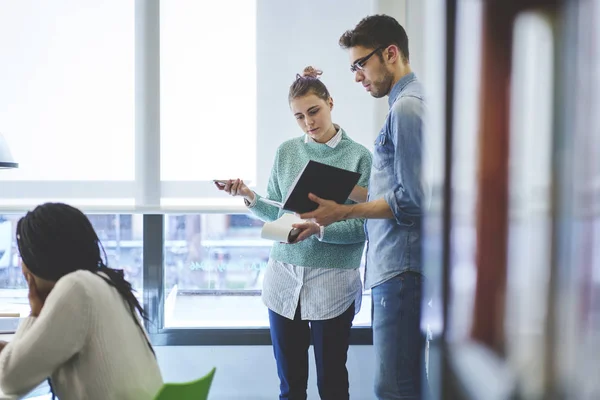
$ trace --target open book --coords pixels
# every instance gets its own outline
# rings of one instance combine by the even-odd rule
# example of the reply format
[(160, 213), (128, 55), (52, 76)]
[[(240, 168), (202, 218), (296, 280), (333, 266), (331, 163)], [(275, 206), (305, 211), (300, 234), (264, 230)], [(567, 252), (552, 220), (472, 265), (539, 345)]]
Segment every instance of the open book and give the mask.
[(308, 198), (309, 192), (323, 199), (336, 201), (339, 204), (343, 204), (348, 198), (361, 176), (361, 174), (356, 172), (347, 170), (310, 160), (298, 175), (290, 187), (286, 197), (281, 204), (272, 200), (262, 198), (259, 200), (285, 210), (301, 214), (315, 210), (319, 205)]
[(293, 214), (285, 213), (278, 219), (274, 221), (265, 223), (263, 226), (261, 233), (261, 238), (286, 243), (290, 243), (294, 242), (301, 231), (292, 227), (293, 224), (300, 223), (304, 221)]

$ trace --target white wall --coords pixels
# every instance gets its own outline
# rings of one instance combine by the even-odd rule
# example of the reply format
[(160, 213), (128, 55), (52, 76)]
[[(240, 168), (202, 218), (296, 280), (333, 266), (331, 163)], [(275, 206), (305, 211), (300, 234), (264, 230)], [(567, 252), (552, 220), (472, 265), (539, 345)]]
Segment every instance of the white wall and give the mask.
[(258, 191), (263, 191), (269, 174), (277, 147), (284, 141), (302, 134), (290, 111), (287, 98), (289, 89), (297, 73), (301, 73), (305, 66), (312, 65), (323, 70), (322, 80), (327, 86), (334, 100), (333, 120), (344, 128), (352, 138), (370, 149), (382, 120), (375, 121), (374, 111), (375, 101), (354, 81), (354, 77), (349, 68), (350, 63), (347, 53), (339, 47), (338, 40), (343, 32), (354, 27), (358, 21), (372, 12), (373, 0), (346, 0), (342, 3), (338, 0), (307, 0), (299, 3), (277, 0), (257, 0), (257, 74), (258, 174), (259, 178)]
[(388, 110), (387, 98), (373, 99), (354, 80), (354, 76), (349, 70), (349, 59), (347, 53), (338, 46), (338, 39), (344, 31), (352, 28), (365, 16), (378, 13), (384, 13), (395, 17), (405, 28), (409, 37), (411, 66), (421, 80), (426, 80), (424, 41), (425, 6), (432, 0), (346, 0), (342, 3), (338, 0), (307, 0), (298, 4), (277, 0), (257, 0), (257, 96), (258, 154), (257, 167), (259, 180), (257, 190), (264, 193), (276, 149), (281, 142), (301, 134), (290, 112), (287, 100), (288, 90), (297, 73), (301, 73), (305, 66), (312, 65), (324, 70), (322, 79), (330, 91), (335, 103), (333, 117), (335, 122), (343, 126), (351, 137), (371, 150), (374, 140), (382, 125)]

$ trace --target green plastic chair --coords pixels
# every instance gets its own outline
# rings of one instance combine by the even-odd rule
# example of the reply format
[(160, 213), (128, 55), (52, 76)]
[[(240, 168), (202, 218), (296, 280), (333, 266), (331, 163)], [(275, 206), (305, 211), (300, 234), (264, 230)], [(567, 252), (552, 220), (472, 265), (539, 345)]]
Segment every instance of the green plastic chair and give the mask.
[(213, 368), (207, 375), (195, 381), (184, 383), (165, 383), (154, 400), (206, 400), (208, 396), (215, 372), (217, 368)]

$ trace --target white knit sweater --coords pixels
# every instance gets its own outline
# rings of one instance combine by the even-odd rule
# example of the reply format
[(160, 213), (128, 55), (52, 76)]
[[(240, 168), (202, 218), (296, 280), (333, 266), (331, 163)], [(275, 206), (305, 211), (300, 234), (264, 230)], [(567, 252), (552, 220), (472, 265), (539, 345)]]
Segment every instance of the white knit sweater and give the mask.
[(47, 298), (38, 318), (29, 317), (20, 325), (13, 340), (0, 352), (0, 386), (5, 393), (19, 395), (27, 393), (50, 376), (56, 394), (62, 400), (93, 400), (97, 399), (140, 400), (153, 399), (163, 383), (158, 364), (147, 343), (142, 332), (135, 322), (127, 304), (117, 291), (100, 277), (88, 271), (77, 271), (61, 278)]

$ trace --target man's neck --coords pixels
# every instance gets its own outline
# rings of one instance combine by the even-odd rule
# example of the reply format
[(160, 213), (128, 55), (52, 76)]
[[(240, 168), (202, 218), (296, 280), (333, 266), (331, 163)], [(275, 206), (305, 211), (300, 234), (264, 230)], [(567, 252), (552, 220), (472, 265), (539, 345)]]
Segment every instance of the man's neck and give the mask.
[(406, 63), (399, 66), (394, 73), (394, 78), (392, 82), (388, 96), (391, 92), (391, 89), (405, 76), (411, 73), (412, 71), (410, 64)]

